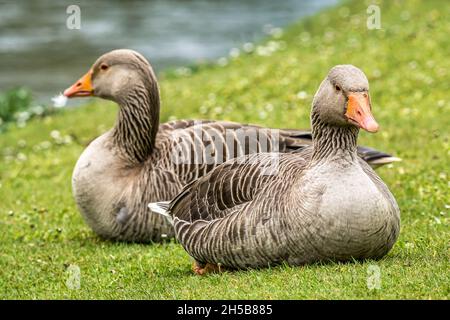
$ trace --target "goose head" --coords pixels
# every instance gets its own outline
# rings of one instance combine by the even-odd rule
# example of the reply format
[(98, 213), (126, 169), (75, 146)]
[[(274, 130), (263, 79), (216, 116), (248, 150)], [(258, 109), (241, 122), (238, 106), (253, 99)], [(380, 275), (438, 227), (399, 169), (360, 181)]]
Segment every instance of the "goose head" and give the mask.
[(320, 118), (320, 121), (330, 126), (339, 127), (354, 126), (365, 130), (369, 132), (374, 132), (378, 131), (379, 126), (372, 115), (368, 80), (364, 73), (358, 68), (352, 65), (337, 65), (330, 70), (327, 76), (323, 81), (313, 99), (313, 114)]
[(96, 96), (105, 99), (111, 100), (119, 103), (127, 94), (135, 88), (155, 88), (157, 91), (156, 79), (153, 71), (148, 61), (140, 54), (132, 50), (123, 49), (114, 50), (103, 55), (95, 62), (88, 72), (70, 87), (64, 91), (64, 95), (69, 98), (77, 97)]

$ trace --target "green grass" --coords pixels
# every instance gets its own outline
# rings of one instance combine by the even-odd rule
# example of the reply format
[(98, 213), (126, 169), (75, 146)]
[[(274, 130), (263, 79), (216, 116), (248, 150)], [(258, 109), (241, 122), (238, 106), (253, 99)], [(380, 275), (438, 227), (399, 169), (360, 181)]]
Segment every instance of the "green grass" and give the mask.
[[(33, 115), (26, 111), (29, 110), (32, 99), (31, 93), (23, 88), (15, 88), (8, 91), (4, 93), (0, 93), (0, 133), (6, 130), (8, 122), (12, 122), (15, 121), (19, 123), (19, 126), (23, 126), (25, 121)], [(42, 108), (42, 113), (44, 111)]]
[[(31, 121), (25, 128), (12, 128), (0, 137), (0, 298), (102, 298), (173, 299), (194, 298), (344, 299), (431, 298), (446, 299), (450, 298), (449, 247), (449, 188), (450, 60), (448, 56), (450, 49), (450, 4), (443, 1), (351, 1), (313, 16), (286, 29), (281, 37), (268, 39), (276, 50), (268, 56), (261, 56), (271, 50), (263, 48), (230, 60), (226, 66), (199, 65), (192, 69), (192, 74), (183, 76), (170, 72), (160, 77), (162, 94), (162, 121), (171, 117), (224, 119), (280, 127), (309, 127), (309, 113), (312, 97), (320, 82), (334, 64), (351, 63), (363, 69), (369, 77), (374, 114), (382, 127), (377, 135), (360, 134), (360, 142), (397, 155), (405, 161), (378, 171), (396, 197), (401, 208), (402, 228), (399, 239), (391, 252), (382, 260), (341, 264), (324, 264), (300, 267), (279, 266), (271, 269), (246, 271), (198, 277), (191, 273), (191, 259), (177, 243), (149, 245), (114, 243), (101, 240), (86, 226), (76, 208), (71, 193), (71, 172), (86, 143), (113, 125), (117, 110), (116, 105), (96, 100), (81, 108), (64, 110), (60, 113)], [(366, 6), (374, 2), (381, 7), (382, 30), (366, 29)], [(368, 267), (375, 263), (381, 270), (381, 288), (372, 290), (367, 288)], [(66, 286), (70, 264), (79, 266), (81, 273), (81, 288), (73, 291)], [(267, 48), (269, 41), (260, 45)]]

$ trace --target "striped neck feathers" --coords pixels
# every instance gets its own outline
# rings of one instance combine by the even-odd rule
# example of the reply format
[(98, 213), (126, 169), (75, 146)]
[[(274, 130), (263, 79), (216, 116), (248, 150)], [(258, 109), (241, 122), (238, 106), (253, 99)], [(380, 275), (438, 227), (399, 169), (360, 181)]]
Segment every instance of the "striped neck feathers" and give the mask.
[(159, 120), (160, 102), (158, 85), (156, 81), (149, 81), (145, 84), (136, 84), (126, 95), (122, 96), (118, 102), (120, 108), (117, 122), (113, 130), (113, 138), (114, 142), (119, 148), (123, 156), (134, 165), (146, 161), (154, 149), (156, 136), (159, 125)]
[(318, 161), (340, 159), (352, 162), (357, 160), (357, 139), (359, 131), (359, 128), (352, 126), (333, 126), (321, 120), (317, 110), (313, 110), (311, 118), (312, 128), (313, 152), (312, 161)]

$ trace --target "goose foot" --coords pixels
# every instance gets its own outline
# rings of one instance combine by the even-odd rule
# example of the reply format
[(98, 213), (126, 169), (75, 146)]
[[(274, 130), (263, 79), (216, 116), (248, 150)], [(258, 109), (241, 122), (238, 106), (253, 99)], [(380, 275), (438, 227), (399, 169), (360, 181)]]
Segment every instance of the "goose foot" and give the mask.
[(198, 262), (194, 262), (192, 269), (196, 275), (204, 275), (210, 273), (219, 273), (227, 271), (227, 268), (223, 267), (219, 264), (212, 264), (210, 263), (202, 264)]

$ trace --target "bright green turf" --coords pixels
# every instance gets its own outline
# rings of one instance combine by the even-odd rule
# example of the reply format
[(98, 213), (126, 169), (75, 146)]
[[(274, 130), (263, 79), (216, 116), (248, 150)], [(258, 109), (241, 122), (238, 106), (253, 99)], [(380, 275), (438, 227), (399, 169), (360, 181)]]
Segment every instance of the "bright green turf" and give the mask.
[[(326, 11), (288, 28), (280, 39), (272, 38), (281, 48), (269, 56), (254, 54), (241, 55), (226, 66), (196, 66), (191, 76), (179, 76), (169, 73), (161, 77), (162, 102), (162, 121), (171, 117), (224, 119), (279, 127), (308, 127), (310, 105), (313, 94), (331, 66), (342, 63), (352, 63), (362, 68), (369, 76), (374, 113), (382, 127), (378, 134), (361, 133), (360, 142), (397, 155), (405, 161), (378, 171), (396, 197), (402, 212), (402, 228), (399, 240), (387, 257), (377, 262), (318, 265), (299, 267), (284, 266), (258, 271), (247, 271), (200, 277), (191, 274), (191, 260), (178, 244), (148, 245), (103, 242), (87, 227), (78, 213), (71, 195), (71, 171), (86, 143), (113, 125), (118, 107), (97, 100), (89, 105), (31, 122), (26, 128), (10, 130), (0, 138), (0, 298), (176, 298), (308, 298), (414, 298), (449, 298), (449, 169), (450, 80), (450, 3), (445, 1), (387, 1), (380, 2), (383, 29), (369, 31), (366, 27), (366, 3), (354, 1)], [(66, 287), (68, 264), (77, 264), (81, 269), (81, 290), (71, 290)], [(368, 267), (373, 263), (381, 269), (381, 289), (367, 289)], [(58, 130), (62, 136), (72, 135), (77, 138), (67, 144), (51, 137), (51, 130)], [(302, 100), (300, 91), (305, 91), (308, 95)]]

